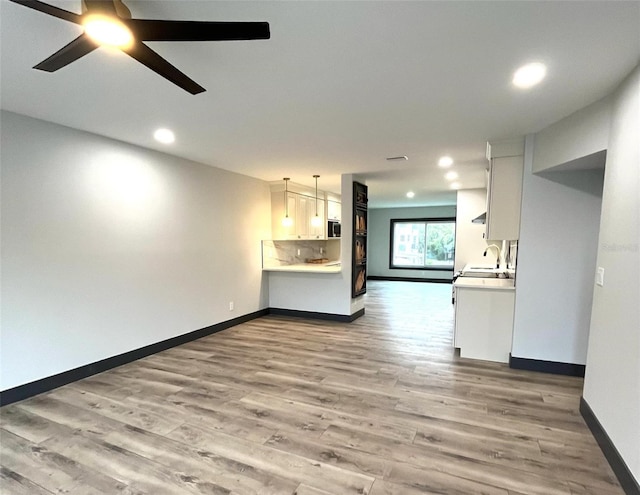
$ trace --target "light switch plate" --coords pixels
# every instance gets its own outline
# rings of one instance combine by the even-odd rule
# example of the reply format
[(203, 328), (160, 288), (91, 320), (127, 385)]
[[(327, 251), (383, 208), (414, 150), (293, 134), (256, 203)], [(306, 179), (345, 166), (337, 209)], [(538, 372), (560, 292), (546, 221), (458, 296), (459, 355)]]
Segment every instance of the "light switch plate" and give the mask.
[(602, 267), (598, 267), (596, 273), (596, 284), (601, 287), (604, 286), (604, 268)]

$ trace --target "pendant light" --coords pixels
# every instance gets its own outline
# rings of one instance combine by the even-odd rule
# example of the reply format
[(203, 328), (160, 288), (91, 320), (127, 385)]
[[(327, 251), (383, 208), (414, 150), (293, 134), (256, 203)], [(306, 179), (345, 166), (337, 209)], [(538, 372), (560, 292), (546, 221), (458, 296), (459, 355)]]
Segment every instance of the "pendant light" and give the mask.
[(311, 225), (315, 227), (320, 227), (322, 224), (322, 220), (320, 216), (319, 218), (318, 211), (318, 181), (319, 175), (313, 175), (313, 176), (315, 180), (315, 215), (312, 219), (311, 221)]
[(293, 224), (293, 219), (289, 217), (288, 212), (288, 182), (291, 178), (283, 178), (283, 179), (285, 183), (284, 204), (285, 208), (285, 215), (282, 220), (282, 225), (285, 227), (291, 227)]

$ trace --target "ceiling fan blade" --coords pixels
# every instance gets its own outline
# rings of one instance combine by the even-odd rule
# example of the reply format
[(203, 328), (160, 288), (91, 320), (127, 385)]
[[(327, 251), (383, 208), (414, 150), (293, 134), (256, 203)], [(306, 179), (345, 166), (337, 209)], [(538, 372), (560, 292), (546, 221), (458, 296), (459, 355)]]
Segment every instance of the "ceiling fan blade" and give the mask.
[(134, 19), (124, 21), (140, 41), (213, 41), (236, 40), (270, 39), (269, 22), (237, 22), (191, 21)]
[(37, 69), (49, 72), (53, 72), (63, 67), (89, 53), (100, 46), (85, 35), (83, 34), (67, 45), (34, 67), (36, 69)]
[(154, 51), (139, 41), (137, 41), (130, 47), (121, 49), (135, 59), (157, 73), (193, 95), (206, 91), (205, 89), (176, 68)]
[(73, 23), (80, 24), (81, 22), (81, 16), (78, 14), (35, 0), (10, 0), (10, 1), (41, 12)]
[(83, 0), (87, 8), (87, 12), (92, 13), (97, 13), (99, 12), (108, 15), (117, 15), (116, 9), (113, 0)]

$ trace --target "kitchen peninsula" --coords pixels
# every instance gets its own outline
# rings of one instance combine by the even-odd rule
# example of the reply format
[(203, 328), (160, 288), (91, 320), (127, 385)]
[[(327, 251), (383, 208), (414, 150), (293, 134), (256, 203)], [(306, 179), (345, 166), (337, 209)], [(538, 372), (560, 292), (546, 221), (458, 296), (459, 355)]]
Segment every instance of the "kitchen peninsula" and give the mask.
[(304, 273), (341, 273), (341, 261), (331, 262), (317, 264), (307, 263), (303, 264), (285, 265), (274, 267), (264, 268), (263, 271), (277, 272)]
[[(347, 263), (343, 271), (340, 245), (342, 241), (338, 238), (334, 240), (320, 241), (263, 241), (263, 271), (268, 282), (269, 303), (272, 313), (326, 319), (348, 321), (355, 312), (348, 291), (351, 270)], [(322, 263), (306, 263), (306, 259), (321, 259)]]
[[(364, 313), (363, 297), (351, 298), (351, 263), (352, 194), (354, 177), (346, 173), (342, 178), (342, 196), (318, 191), (318, 216), (323, 217), (322, 228), (315, 231), (310, 228), (315, 214), (315, 198), (309, 196), (310, 191), (295, 183), (286, 184), (272, 184), (272, 239), (262, 241), (262, 270), (265, 275), (264, 280), (268, 285), (269, 305), (272, 313), (344, 321), (351, 321)], [(342, 226), (341, 232), (329, 231), (329, 220)], [(293, 221), (283, 226), (282, 219), (288, 215)]]

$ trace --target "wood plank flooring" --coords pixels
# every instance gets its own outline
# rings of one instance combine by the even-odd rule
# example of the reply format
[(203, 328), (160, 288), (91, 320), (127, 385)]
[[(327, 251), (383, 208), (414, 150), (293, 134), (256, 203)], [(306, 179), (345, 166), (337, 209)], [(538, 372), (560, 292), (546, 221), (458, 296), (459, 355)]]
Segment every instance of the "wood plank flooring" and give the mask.
[(619, 495), (623, 493), (578, 411), (583, 379), (512, 370), (500, 364), (460, 359), (452, 349), (453, 314), (449, 285), (437, 284), (369, 281), (365, 316), (349, 324), (270, 316), (256, 320), (0, 409), (0, 491), (4, 494), (181, 494), (412, 495), (416, 494), (561, 495)]

